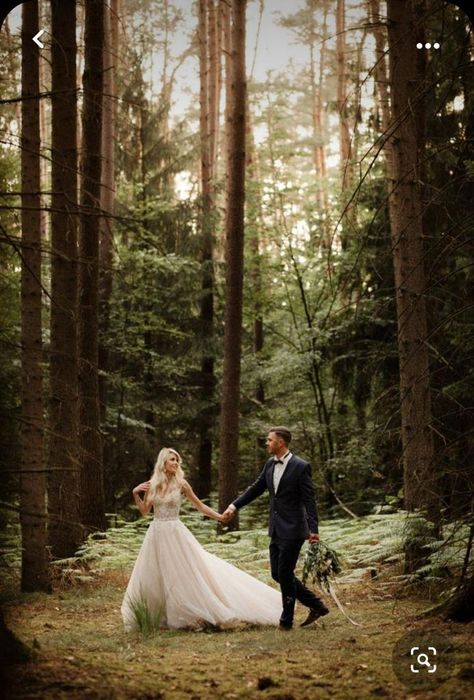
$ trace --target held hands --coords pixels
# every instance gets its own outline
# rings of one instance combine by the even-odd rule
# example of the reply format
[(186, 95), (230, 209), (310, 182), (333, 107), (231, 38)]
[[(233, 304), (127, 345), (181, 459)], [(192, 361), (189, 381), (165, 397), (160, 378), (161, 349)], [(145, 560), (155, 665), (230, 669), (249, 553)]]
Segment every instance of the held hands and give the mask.
[(220, 523), (225, 524), (230, 520), (228, 519), (230, 518), (226, 517), (225, 512), (222, 514), (214, 512), (213, 516), (209, 516), (212, 517)]
[(228, 507), (221, 516), (220, 521), (221, 522), (225, 524), (229, 522), (235, 515), (236, 511), (231, 508)]

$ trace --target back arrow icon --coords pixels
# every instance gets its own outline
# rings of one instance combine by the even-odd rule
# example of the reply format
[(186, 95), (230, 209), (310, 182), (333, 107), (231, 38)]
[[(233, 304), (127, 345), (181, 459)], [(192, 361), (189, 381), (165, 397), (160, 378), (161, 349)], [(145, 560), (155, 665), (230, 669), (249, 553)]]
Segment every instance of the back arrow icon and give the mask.
[(41, 29), (33, 38), (32, 40), (41, 48), (44, 48), (44, 45), (39, 39), (45, 31), (45, 29)]

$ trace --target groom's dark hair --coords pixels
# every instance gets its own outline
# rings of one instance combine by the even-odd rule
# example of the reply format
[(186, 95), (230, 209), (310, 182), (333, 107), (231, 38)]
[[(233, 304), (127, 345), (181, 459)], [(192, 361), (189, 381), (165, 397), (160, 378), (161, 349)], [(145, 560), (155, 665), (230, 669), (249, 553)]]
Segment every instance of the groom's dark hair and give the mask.
[(283, 426), (275, 426), (277, 427), (272, 427), (269, 432), (274, 432), (279, 437), (284, 440), (287, 445), (289, 445), (291, 441), (292, 437), (290, 430), (287, 427)]

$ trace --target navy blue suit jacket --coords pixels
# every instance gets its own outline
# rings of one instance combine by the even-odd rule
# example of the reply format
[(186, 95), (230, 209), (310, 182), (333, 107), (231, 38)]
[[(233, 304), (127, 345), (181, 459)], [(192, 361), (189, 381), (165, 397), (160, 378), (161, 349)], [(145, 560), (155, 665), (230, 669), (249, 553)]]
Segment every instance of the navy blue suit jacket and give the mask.
[(275, 495), (273, 483), (274, 461), (273, 457), (266, 462), (260, 475), (232, 504), (238, 509), (254, 500), (268, 489), (270, 495), (269, 536), (275, 535), (283, 539), (304, 539), (308, 536), (309, 532), (318, 533), (318, 519), (310, 464), (293, 454), (286, 466)]

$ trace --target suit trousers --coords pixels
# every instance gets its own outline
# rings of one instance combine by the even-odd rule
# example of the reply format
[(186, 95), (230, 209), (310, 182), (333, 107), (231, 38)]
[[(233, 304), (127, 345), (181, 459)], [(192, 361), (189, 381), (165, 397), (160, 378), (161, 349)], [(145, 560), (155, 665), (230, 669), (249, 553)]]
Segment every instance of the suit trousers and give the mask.
[(273, 579), (280, 584), (282, 596), (283, 611), (280, 620), (280, 624), (285, 627), (291, 627), (293, 623), (295, 603), (295, 599), (305, 606), (316, 609), (322, 606), (322, 601), (299, 580), (293, 575), (304, 539), (282, 539), (275, 535), (271, 539), (269, 550), (270, 554), (271, 575)]

